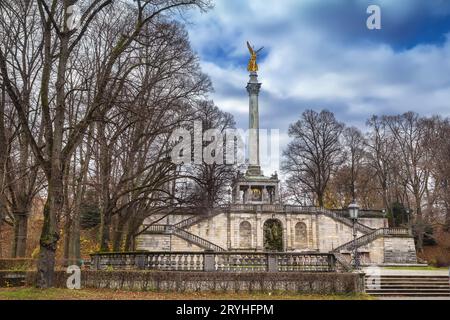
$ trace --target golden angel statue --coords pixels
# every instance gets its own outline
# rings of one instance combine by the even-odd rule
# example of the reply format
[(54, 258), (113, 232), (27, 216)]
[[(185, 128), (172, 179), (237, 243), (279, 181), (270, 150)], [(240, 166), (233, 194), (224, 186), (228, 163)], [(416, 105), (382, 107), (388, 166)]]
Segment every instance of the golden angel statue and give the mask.
[(264, 48), (260, 48), (260, 49), (255, 51), (248, 41), (247, 42), (247, 46), (251, 55), (250, 61), (249, 61), (247, 69), (250, 72), (257, 72), (258, 70), (257, 59), (259, 52)]

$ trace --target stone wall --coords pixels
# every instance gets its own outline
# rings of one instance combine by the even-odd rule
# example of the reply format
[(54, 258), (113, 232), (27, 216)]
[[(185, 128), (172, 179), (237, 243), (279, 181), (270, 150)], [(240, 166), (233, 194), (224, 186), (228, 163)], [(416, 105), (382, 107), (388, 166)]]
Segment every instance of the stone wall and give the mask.
[(367, 264), (383, 264), (384, 262), (384, 238), (379, 238), (368, 244), (358, 249), (358, 251), (362, 253), (363, 257), (365, 257), (365, 258), (362, 262), (362, 263)]
[(389, 264), (404, 264), (406, 263), (413, 264), (417, 263), (417, 259), (414, 240), (412, 237), (384, 237), (384, 263)]
[[(353, 232), (352, 227), (346, 225), (342, 223), (338, 222), (331, 218), (327, 216), (323, 215), (319, 215), (318, 222), (318, 232), (317, 236), (319, 245), (318, 247), (320, 252), (329, 252), (339, 246), (352, 240), (353, 240)], [(358, 237), (363, 235), (361, 232), (356, 232)]]
[(136, 242), (136, 251), (142, 251), (157, 252), (166, 251), (168, 252), (173, 251), (205, 251), (196, 245), (174, 235), (145, 234), (140, 236), (139, 236)]
[(388, 220), (385, 218), (367, 218), (363, 217), (358, 219), (358, 222), (367, 226), (374, 229), (386, 228), (389, 227), (388, 224)]
[(171, 237), (172, 236), (168, 235), (148, 234), (144, 234), (139, 236), (136, 240), (136, 250), (141, 251), (171, 251)]
[[(227, 237), (228, 232), (227, 229), (228, 221), (227, 217), (227, 213), (222, 213), (215, 216), (210, 219), (204, 220), (194, 225), (187, 229), (187, 231), (198, 236), (207, 240), (223, 248), (228, 248)], [(185, 249), (189, 251), (188, 247)]]

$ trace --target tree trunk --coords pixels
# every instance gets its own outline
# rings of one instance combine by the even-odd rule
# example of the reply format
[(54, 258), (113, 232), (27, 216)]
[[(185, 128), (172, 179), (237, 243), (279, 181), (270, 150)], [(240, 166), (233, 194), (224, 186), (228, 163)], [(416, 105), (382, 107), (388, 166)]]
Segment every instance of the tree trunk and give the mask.
[(111, 215), (107, 212), (103, 212), (101, 215), (100, 239), (100, 251), (105, 252), (109, 251), (110, 249), (109, 245), (110, 243), (110, 235), (111, 219)]
[(450, 232), (450, 206), (447, 205), (446, 208), (446, 217), (445, 222), (444, 231), (449, 232)]
[(11, 254), (12, 258), (22, 258), (26, 256), (27, 231), (28, 227), (28, 212), (15, 212), (14, 215), (15, 219), (14, 226), (14, 235), (12, 252)]
[(72, 233), (72, 229), (71, 231), (72, 225), (71, 220), (69, 216), (68, 217), (67, 215), (66, 220), (64, 227), (64, 256), (63, 254), (64, 266), (66, 267), (70, 265), (71, 265), (70, 258), (70, 248)]
[(40, 250), (37, 268), (38, 268), (38, 273), (37, 286), (40, 288), (48, 288), (53, 286), (54, 280), (55, 257), (59, 235), (56, 222), (56, 214), (57, 210), (62, 208), (62, 197), (58, 202), (57, 196), (58, 192), (53, 191), (54, 187), (49, 184), (49, 193), (44, 209), (44, 221), (40, 241)]
[(2, 243), (3, 243), (2, 234), (3, 218), (0, 213), (0, 258), (4, 257), (3, 256)]
[(324, 196), (323, 194), (319, 192), (320, 193), (317, 193), (318, 200), (318, 204), (320, 208), (323, 208), (324, 206)]
[(74, 265), (80, 265), (81, 256), (80, 235), (80, 224), (79, 219), (74, 219), (74, 220), (72, 224), (72, 229), (70, 242), (69, 259), (70, 263)]
[(422, 213), (420, 200), (417, 196), (416, 199), (416, 217), (415, 222), (416, 220), (417, 240), (416, 247), (419, 252), (423, 252), (423, 246), (424, 230), (424, 226)]
[(119, 215), (115, 217), (113, 224), (114, 225), (113, 230), (114, 230), (113, 234), (112, 249), (114, 252), (118, 252), (121, 250), (121, 246), (123, 231), (123, 226), (121, 226), (122, 220), (121, 222), (120, 215)]

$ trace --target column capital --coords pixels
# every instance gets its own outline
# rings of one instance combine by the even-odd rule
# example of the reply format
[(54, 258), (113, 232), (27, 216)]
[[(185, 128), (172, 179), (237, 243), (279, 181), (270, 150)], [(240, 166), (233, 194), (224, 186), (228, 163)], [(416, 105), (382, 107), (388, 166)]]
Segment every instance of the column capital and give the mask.
[(248, 83), (246, 89), (250, 96), (253, 95), (259, 95), (259, 94), (261, 87), (262, 84), (260, 83)]
[(259, 95), (259, 94), (261, 87), (262, 84), (258, 82), (258, 76), (256, 72), (251, 72), (250, 75), (250, 79), (248, 83), (246, 88), (250, 96), (251, 95)]

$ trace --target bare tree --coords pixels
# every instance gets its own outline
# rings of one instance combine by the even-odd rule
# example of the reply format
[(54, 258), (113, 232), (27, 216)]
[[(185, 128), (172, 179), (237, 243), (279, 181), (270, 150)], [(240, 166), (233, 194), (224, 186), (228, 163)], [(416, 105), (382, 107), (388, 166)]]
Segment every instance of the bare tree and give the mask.
[[(1, 199), (3, 207), (9, 212), (14, 228), (14, 237), (12, 245), (12, 257), (24, 257), (26, 252), (28, 221), (33, 199), (42, 184), (38, 171), (39, 167), (30, 147), (27, 133), (23, 123), (19, 120), (10, 98), (7, 94), (7, 81), (0, 73), (1, 89), (1, 112), (0, 141), (2, 157), (0, 171), (4, 179), (3, 195)], [(36, 111), (38, 81), (42, 63), (40, 53), (42, 42), (39, 36), (39, 15), (36, 7), (29, 1), (17, 1), (0, 3), (0, 35), (1, 39), (0, 46), (8, 57), (8, 64), (9, 76), (15, 85), (14, 89), (28, 125), (28, 129), (35, 134), (36, 139), (40, 141), (42, 137), (39, 133), (39, 115)]]
[(420, 118), (418, 114), (409, 112), (399, 116), (385, 116), (384, 119), (393, 137), (400, 152), (400, 156), (396, 159), (401, 164), (400, 173), (406, 182), (407, 186), (413, 197), (415, 210), (415, 221), (417, 241), (417, 248), (422, 251), (423, 245), (423, 238), (425, 230), (424, 222), (422, 213), (423, 199), (429, 181), (430, 173), (429, 163), (431, 154), (429, 146), (425, 142), (429, 128), (424, 119)]
[(344, 129), (344, 125), (336, 120), (333, 113), (325, 110), (318, 113), (311, 110), (307, 110), (302, 115), (302, 119), (289, 127), (289, 135), (294, 139), (288, 146), (284, 153), (285, 159), (283, 165), (283, 170), (287, 173), (288, 177), (287, 181), (291, 188), (297, 188), (300, 184), (306, 192), (314, 193), (320, 207), (324, 207), (324, 198), (326, 189), (331, 176), (343, 160), (341, 148), (341, 136)]
[[(117, 80), (116, 74), (121, 74), (121, 59), (136, 41), (144, 28), (166, 14), (173, 14), (175, 10), (183, 10), (194, 7), (204, 9), (209, 4), (205, 1), (197, 0), (136, 1), (132, 4), (117, 4), (116, 10), (127, 10), (128, 27), (120, 31), (121, 35), (110, 41), (110, 47), (102, 62), (102, 67), (95, 77), (94, 95), (91, 102), (78, 116), (70, 130), (65, 127), (67, 120), (67, 94), (73, 90), (86, 90), (85, 86), (81, 88), (67, 88), (67, 78), (71, 73), (70, 64), (79, 48), (91, 30), (91, 24), (105, 8), (112, 5), (112, 0), (98, 0), (86, 1), (79, 29), (72, 29), (67, 22), (70, 15), (69, 8), (72, 4), (70, 0), (58, 1), (37, 0), (32, 2), (28, 1), (39, 13), (41, 27), (39, 31), (43, 45), (40, 54), (42, 58), (42, 68), (39, 73), (39, 112), (42, 116), (43, 130), (43, 143), (38, 142), (33, 134), (26, 110), (19, 93), (19, 85), (15, 80), (8, 65), (11, 57), (4, 45), (0, 49), (0, 71), (7, 93), (15, 108), (31, 149), (45, 175), (48, 182), (47, 201), (44, 210), (44, 223), (40, 243), (40, 253), (38, 267), (40, 288), (52, 286), (54, 273), (55, 253), (59, 237), (58, 221), (61, 216), (64, 205), (64, 174), (70, 159), (92, 122), (107, 111), (108, 101), (115, 92), (119, 92), (123, 82)], [(10, 6), (4, 6), (8, 12), (16, 13)]]
[(394, 161), (395, 157), (394, 150), (394, 141), (390, 133), (386, 124), (383, 119), (377, 116), (373, 116), (366, 122), (370, 130), (366, 141), (368, 165), (373, 168), (379, 190), (385, 209), (389, 212), (391, 212), (391, 208), (392, 200), (390, 190), (393, 178), (392, 176), (394, 169)]
[(351, 197), (355, 200), (357, 196), (356, 191), (356, 185), (360, 172), (362, 168), (365, 154), (365, 140), (360, 130), (355, 127), (349, 127), (344, 130), (343, 135), (343, 143), (347, 154), (349, 174), (349, 179), (348, 184), (350, 189)]
[[(444, 211), (444, 218), (441, 222), (440, 216), (436, 217), (435, 221), (437, 225), (443, 224), (444, 231), (450, 232), (450, 142), (449, 138), (450, 134), (450, 120), (439, 117), (434, 117), (428, 120), (428, 125), (431, 126), (430, 134), (425, 141), (429, 146), (432, 153), (431, 162), (431, 179), (434, 189), (433, 200), (428, 200), (429, 207), (432, 206), (431, 210), (434, 208)], [(427, 190), (427, 198), (430, 198), (429, 191), (429, 187)]]
[[(207, 163), (204, 158), (201, 164), (186, 165), (188, 173), (192, 176), (190, 180), (189, 188), (191, 192), (187, 196), (190, 202), (198, 207), (204, 208), (207, 213), (210, 209), (219, 204), (226, 198), (227, 187), (230, 187), (231, 183), (236, 171), (236, 165), (225, 162), (226, 152), (222, 152), (223, 161), (211, 163)], [(214, 105), (212, 101), (200, 101), (196, 113), (197, 117), (202, 123), (202, 127), (204, 131), (211, 129), (215, 129), (225, 138), (229, 129), (235, 129), (235, 122), (232, 115), (221, 111), (218, 107)], [(205, 141), (202, 146), (205, 147), (211, 142)], [(225, 150), (225, 143), (218, 143)]]

